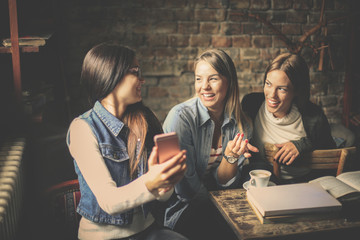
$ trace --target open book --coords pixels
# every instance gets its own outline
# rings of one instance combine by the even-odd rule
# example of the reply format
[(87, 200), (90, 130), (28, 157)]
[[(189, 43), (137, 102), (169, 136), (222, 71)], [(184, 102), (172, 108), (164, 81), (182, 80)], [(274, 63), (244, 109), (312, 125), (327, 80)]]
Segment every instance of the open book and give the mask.
[(318, 178), (314, 180), (310, 181), (310, 183), (318, 183), (334, 197), (343, 203), (352, 201), (356, 200), (360, 201), (360, 171), (353, 171), (351, 172), (345, 172), (340, 174), (336, 177), (332, 176), (326, 176)]

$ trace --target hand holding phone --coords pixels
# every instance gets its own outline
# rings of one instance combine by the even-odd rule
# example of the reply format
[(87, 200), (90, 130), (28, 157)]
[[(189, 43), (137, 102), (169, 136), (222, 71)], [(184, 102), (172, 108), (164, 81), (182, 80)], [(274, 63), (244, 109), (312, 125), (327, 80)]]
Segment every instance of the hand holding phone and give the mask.
[(162, 163), (168, 160), (180, 152), (180, 150), (178, 138), (176, 132), (171, 132), (169, 133), (159, 134), (154, 136), (154, 140), (155, 144), (158, 148), (158, 163)]

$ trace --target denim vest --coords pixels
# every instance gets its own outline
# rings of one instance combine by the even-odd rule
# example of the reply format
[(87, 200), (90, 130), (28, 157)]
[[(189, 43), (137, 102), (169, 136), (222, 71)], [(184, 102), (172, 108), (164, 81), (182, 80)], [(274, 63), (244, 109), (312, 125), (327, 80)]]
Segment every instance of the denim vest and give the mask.
[[(111, 175), (118, 188), (131, 182), (129, 170), (129, 156), (127, 152), (127, 147), (126, 142), (128, 129), (122, 122), (110, 113), (97, 101), (92, 109), (81, 115), (79, 118), (85, 120), (91, 128), (98, 142), (100, 152)], [(114, 215), (110, 215), (101, 209), (93, 193), (86, 182), (75, 160), (74, 159), (75, 172), (77, 173), (80, 187), (81, 198), (77, 208), (78, 213), (87, 219), (97, 223), (117, 225), (126, 225), (132, 223), (133, 209)], [(146, 171), (146, 159), (141, 159), (140, 162), (145, 164), (139, 164), (138, 171), (138, 177), (144, 174)], [(148, 204), (144, 204), (142, 207), (145, 218), (149, 212)], [(140, 146), (140, 142), (137, 143), (136, 155), (138, 156)], [(68, 131), (67, 138), (67, 143), (69, 146), (70, 140), (70, 134)]]
[[(215, 124), (211, 119), (207, 109), (202, 103), (199, 98), (193, 98), (185, 102), (179, 104), (172, 108), (166, 118), (163, 125), (164, 132), (177, 132), (181, 149), (187, 149), (187, 170), (184, 177), (175, 187), (175, 194), (168, 202), (169, 206), (166, 210), (165, 214), (164, 225), (168, 227), (173, 228), (183, 212), (188, 206), (191, 201), (203, 186), (203, 178), (209, 161), (213, 135)], [(221, 128), (222, 138), (222, 150), (225, 151), (228, 141), (232, 140), (239, 131), (235, 118), (224, 112), (224, 120)], [(213, 172), (213, 176), (216, 183), (215, 189), (233, 188), (238, 186), (242, 168), (245, 157), (242, 155), (237, 163), (239, 169), (236, 175), (228, 185), (221, 185), (217, 178), (217, 172), (218, 168)], [(251, 139), (252, 135), (252, 129), (249, 124), (244, 124), (243, 129), (245, 138)]]

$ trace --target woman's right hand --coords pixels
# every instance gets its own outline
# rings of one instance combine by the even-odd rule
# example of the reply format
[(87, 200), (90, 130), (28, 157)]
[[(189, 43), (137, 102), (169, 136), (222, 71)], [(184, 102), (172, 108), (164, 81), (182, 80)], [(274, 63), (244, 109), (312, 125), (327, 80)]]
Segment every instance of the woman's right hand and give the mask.
[(153, 147), (153, 149), (148, 160), (148, 172), (145, 174), (146, 176), (145, 184), (149, 191), (157, 195), (162, 192), (165, 192), (171, 189), (177, 183), (181, 180), (185, 173), (186, 169), (186, 150), (182, 150), (176, 155), (170, 159), (163, 163), (159, 164), (157, 160), (158, 156), (158, 151), (157, 147)]

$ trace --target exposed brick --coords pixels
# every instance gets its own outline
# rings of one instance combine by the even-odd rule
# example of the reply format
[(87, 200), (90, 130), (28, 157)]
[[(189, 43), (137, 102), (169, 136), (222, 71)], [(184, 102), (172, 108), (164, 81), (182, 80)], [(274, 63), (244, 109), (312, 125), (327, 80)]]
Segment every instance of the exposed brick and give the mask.
[(253, 36), (252, 39), (252, 43), (253, 47), (257, 48), (261, 48), (272, 47), (272, 37), (270, 36)]
[(260, 55), (259, 53), (259, 58), (265, 61), (270, 61), (272, 60), (281, 53), (284, 52), (288, 52), (288, 50), (287, 49), (283, 49), (283, 52), (281, 48), (269, 48), (267, 49), (259, 49)]
[(299, 24), (284, 24), (282, 27), (282, 33), (286, 35), (296, 35), (301, 34), (301, 25)]
[[(313, 0), (313, 9), (316, 10), (321, 10), (322, 2), (322, 0)], [(336, 1), (325, 1), (325, 10), (333, 10), (334, 8), (334, 2)]]
[(164, 0), (164, 7), (169, 8), (183, 8), (187, 6), (187, 1), (180, 0), (176, 1), (172, 0)]
[(210, 8), (227, 8), (229, 3), (229, 0), (208, 0), (208, 4), (207, 7)]
[(159, 81), (158, 78), (154, 77), (145, 77), (145, 86), (157, 86)]
[[(146, 22), (154, 22), (171, 21), (178, 20), (178, 18), (174, 15), (178, 13), (178, 9), (172, 9), (166, 8), (168, 9), (154, 9), (148, 10), (150, 9), (145, 9), (148, 13), (150, 16), (145, 18), (145, 16), (140, 16), (140, 19), (145, 19), (149, 20)], [(129, 12), (131, 13), (131, 9)]]
[(230, 0), (230, 8), (237, 9), (248, 9), (250, 5), (250, 0)]
[(250, 35), (243, 35), (239, 36), (233, 36), (232, 39), (233, 47), (250, 47), (251, 45), (251, 39)]
[(275, 29), (274, 31), (274, 29), (269, 27), (270, 26), (265, 25), (264, 24), (262, 33), (265, 35), (272, 35), (277, 33), (275, 32), (276, 28), (279, 32), (281, 32), (282, 24), (280, 23), (275, 23), (273, 24), (272, 24)]
[(224, 21), (225, 19), (225, 10), (221, 9), (195, 9), (195, 15), (194, 19), (198, 21)]
[(147, 37), (147, 41), (150, 46), (167, 46), (168, 42), (168, 36), (165, 34), (152, 34)]
[(270, 20), (273, 25), (273, 23), (277, 23), (282, 22), (280, 23), (286, 22), (286, 18), (287, 12), (285, 11), (273, 11), (271, 15)]
[(196, 22), (179, 22), (178, 25), (178, 33), (183, 34), (195, 34), (199, 33), (199, 24)]
[(184, 85), (189, 85), (194, 84), (194, 81), (195, 77), (193, 72), (186, 72), (182, 74), (179, 81), (179, 84)]
[(147, 96), (145, 100), (144, 98), (143, 101), (147, 106), (151, 106), (151, 110), (155, 111), (156, 112), (161, 109), (161, 103), (164, 101), (163, 98), (155, 97), (151, 97)]
[(221, 36), (212, 36), (212, 40), (211, 40), (213, 48), (214, 47), (230, 47), (232, 43), (231, 37)]
[(203, 34), (217, 34), (219, 33), (219, 29), (220, 29), (219, 23), (211, 22), (204, 22), (200, 23), (200, 33)]
[(149, 87), (148, 90), (148, 95), (150, 98), (154, 98), (167, 97), (169, 96), (169, 92), (168, 92), (167, 88), (161, 87)]
[(249, 48), (244, 48), (240, 49), (240, 54), (241, 60), (245, 60), (258, 59), (260, 54), (260, 50), (259, 49)]
[(270, 0), (250, 0), (250, 9), (253, 10), (266, 10), (270, 8)]
[(175, 22), (158, 22), (160, 23), (156, 23), (153, 29), (154, 32), (159, 33), (176, 33), (177, 29), (177, 23)]
[(313, 6), (313, 1), (311, 0), (302, 0), (300, 1), (294, 1), (293, 5), (293, 9), (298, 10), (310, 10)]
[(164, 6), (164, 0), (160, 0), (162, 1), (140, 1), (142, 2), (145, 9), (154, 8), (159, 8)]
[(180, 76), (183, 72), (190, 71), (187, 69), (188, 65), (188, 61), (186, 60), (174, 60), (176, 61), (172, 61), (171, 63), (173, 66), (173, 75), (176, 76)]
[(175, 34), (169, 36), (169, 42), (171, 47), (185, 47), (189, 45), (189, 35)]
[(172, 59), (176, 58), (177, 54), (177, 50), (175, 48), (159, 47), (161, 48), (156, 48), (154, 52), (155, 53), (155, 57), (158, 59), (166, 58), (167, 59)]
[(287, 47), (286, 43), (277, 36), (272, 36), (273, 40), (273, 47), (276, 48), (282, 48)]
[(319, 22), (320, 18), (320, 13), (318, 12), (309, 12), (309, 15), (308, 20), (310, 24), (317, 24)]
[(290, 0), (273, 0), (271, 1), (272, 3), (272, 9), (278, 9), (276, 10), (282, 9), (280, 10), (290, 9), (292, 6), (292, 1)]
[(243, 23), (243, 33), (246, 34), (261, 34), (262, 30), (262, 24), (260, 23)]
[(286, 13), (286, 18), (288, 23), (306, 23), (307, 21), (307, 13), (298, 11), (291, 11)]
[(237, 48), (223, 48), (223, 49), (230, 57), (230, 59), (231, 57), (233, 61), (235, 60), (239, 60), (240, 58), (240, 50)]
[(155, 61), (142, 61), (142, 69), (146, 76), (166, 76), (174, 74), (174, 66), (167, 61), (163, 61), (157, 60)]
[(338, 101), (338, 97), (333, 95), (331, 96), (322, 96), (320, 97), (321, 105), (324, 107), (333, 106), (337, 105)]
[(190, 9), (191, 8), (200, 9), (208, 7), (207, 6), (207, 0), (189, 0)]
[(183, 97), (189, 98), (191, 97), (190, 92), (191, 94), (190, 88), (194, 85), (192, 84), (190, 85), (186, 85), (172, 86), (167, 88), (167, 89), (169, 93), (169, 97), (174, 98), (185, 98)]
[(178, 21), (189, 21), (194, 19), (194, 11), (191, 7), (191, 9), (185, 8), (187, 9), (176, 9), (176, 11), (174, 11), (174, 19), (176, 19)]
[(211, 46), (210, 45), (211, 37), (209, 35), (205, 35), (201, 34), (203, 35), (191, 35), (190, 38), (190, 46), (207, 47)]
[(229, 35), (238, 35), (243, 33), (243, 28), (241, 23), (233, 23), (223, 22), (225, 23), (221, 23), (220, 31), (222, 34)]
[(228, 13), (228, 20), (230, 21), (237, 22), (241, 22), (248, 21), (249, 18), (248, 15), (247, 11), (241, 10), (229, 10)]
[(196, 55), (197, 57), (198, 52), (198, 48), (194, 47), (185, 47), (187, 48), (182, 48), (182, 49), (178, 51), (178, 54), (177, 59), (184, 60), (190, 60), (188, 59), (192, 60), (195, 59)]
[(263, 77), (263, 73), (264, 73), (267, 66), (269, 65), (270, 61), (256, 60), (254, 61), (249, 61), (250, 67), (250, 71), (256, 73), (261, 73), (262, 75), (262, 79)]
[(175, 86), (179, 84), (179, 79), (181, 78), (177, 77), (161, 77), (159, 80), (159, 86), (166, 87), (171, 86)]
[[(106, 1), (69, 1), (68, 6), (63, 10), (64, 29), (68, 38), (63, 42), (65, 69), (69, 77), (69, 86), (75, 90), (69, 90), (72, 99), (80, 99), (78, 79), (80, 74), (81, 64), (86, 51), (99, 42), (112, 39), (116, 40), (135, 49), (146, 79), (142, 94), (145, 103), (163, 120), (172, 106), (194, 95), (193, 63), (196, 56), (206, 48), (220, 46), (232, 57), (237, 70), (241, 97), (248, 92), (262, 91), (262, 80), (265, 68), (270, 61), (280, 53), (289, 51), (276, 34), (265, 24), (253, 17), (249, 17), (248, 13), (254, 14), (270, 22), (293, 42), (298, 41), (302, 34), (308, 31), (319, 22), (322, 0), (178, 0), (127, 0), (117, 1)], [(345, 65), (345, 55), (348, 41), (344, 21), (336, 21), (327, 24), (328, 35), (331, 40), (331, 47), (335, 70), (331, 70), (328, 56), (325, 57), (324, 72), (318, 72), (318, 57), (313, 57), (313, 50), (307, 46), (300, 52), (311, 66), (311, 100), (323, 105), (332, 121), (341, 118)], [(340, 0), (326, 0), (325, 12), (327, 20), (349, 15), (349, 6), (356, 4)], [(318, 31), (307, 39), (308, 43), (316, 47), (324, 32)], [(155, 91), (165, 95), (161, 97), (151, 97)], [(154, 87), (162, 88), (159, 92)]]
[(242, 72), (249, 71), (250, 67), (249, 69), (249, 60), (242, 60), (235, 58), (233, 58), (234, 64), (238, 72)]

